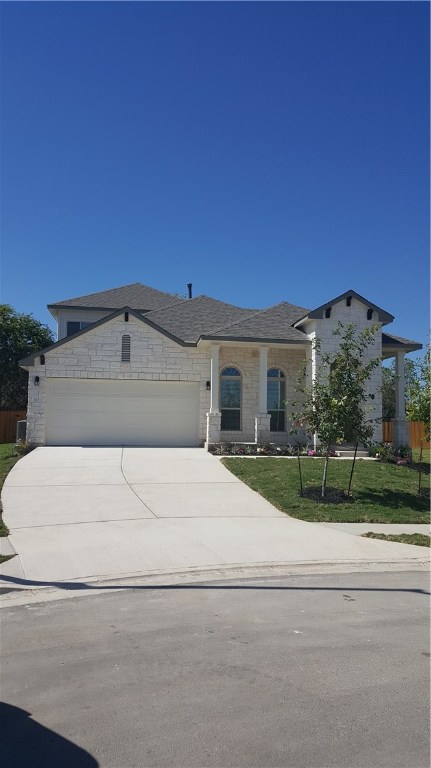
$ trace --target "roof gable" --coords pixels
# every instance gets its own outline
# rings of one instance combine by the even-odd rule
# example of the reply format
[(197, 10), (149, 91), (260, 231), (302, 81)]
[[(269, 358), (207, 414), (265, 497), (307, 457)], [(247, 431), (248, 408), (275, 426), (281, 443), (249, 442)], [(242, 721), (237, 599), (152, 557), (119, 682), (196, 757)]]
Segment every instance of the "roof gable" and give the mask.
[(181, 346), (195, 346), (194, 344), (185, 342), (181, 339), (162, 328), (148, 318), (147, 314), (142, 314), (131, 308), (126, 306), (115, 311), (71, 335), (65, 337), (45, 348), (34, 353), (18, 362), (20, 366), (24, 367), (33, 365), (36, 358), (62, 346), (86, 334), (90, 333), (97, 328), (106, 323), (127, 312), (137, 319), (173, 341)]
[(392, 322), (394, 320), (394, 316), (384, 310), (368, 300), (353, 290), (349, 290), (304, 315), (295, 322), (295, 327), (296, 327), (309, 319), (323, 319), (324, 315), (324, 311), (335, 304), (339, 303), (350, 296), (354, 297), (368, 308), (372, 309), (378, 314), (378, 320), (384, 324)]

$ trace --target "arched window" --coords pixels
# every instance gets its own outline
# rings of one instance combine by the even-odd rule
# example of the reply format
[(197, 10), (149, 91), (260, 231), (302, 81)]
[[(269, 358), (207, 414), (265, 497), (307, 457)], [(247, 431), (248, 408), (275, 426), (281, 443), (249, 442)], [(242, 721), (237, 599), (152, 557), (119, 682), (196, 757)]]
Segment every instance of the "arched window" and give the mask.
[(281, 432), (285, 431), (285, 375), (279, 368), (270, 368), (267, 374), (267, 405), (270, 416), (270, 431), (277, 432)]
[(221, 431), (239, 431), (241, 427), (241, 373), (237, 368), (231, 367), (227, 367), (222, 370), (220, 377), (220, 399), (221, 421)]

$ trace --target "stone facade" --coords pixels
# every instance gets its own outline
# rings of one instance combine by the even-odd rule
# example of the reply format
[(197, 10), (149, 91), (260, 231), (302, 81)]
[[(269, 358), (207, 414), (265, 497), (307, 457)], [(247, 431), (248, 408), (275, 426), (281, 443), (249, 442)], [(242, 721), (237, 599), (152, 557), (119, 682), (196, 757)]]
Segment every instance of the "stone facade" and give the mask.
[[(96, 379), (129, 379), (161, 381), (191, 381), (199, 383), (199, 440), (201, 444), (222, 440), (234, 442), (274, 442), (280, 444), (296, 440), (289, 433), (289, 405), (286, 406), (286, 432), (269, 432), (269, 416), (259, 412), (259, 343), (220, 344), (219, 357), (219, 373), (226, 367), (234, 366), (241, 372), (241, 430), (233, 432), (220, 431), (220, 413), (210, 413), (210, 394), (206, 383), (211, 380), (211, 355), (209, 346), (188, 347), (179, 345), (130, 313), (128, 323), (121, 314), (52, 350), (45, 355), (45, 365), (41, 365), (39, 356), (30, 370), (27, 438), (29, 442), (40, 445), (45, 443), (46, 378), (65, 377)], [(331, 352), (337, 349), (337, 338), (332, 334), (339, 322), (355, 324), (359, 330), (377, 324), (376, 317), (367, 319), (367, 305), (353, 297), (349, 307), (344, 299), (333, 305), (329, 318), (307, 320), (302, 328), (305, 332), (304, 345), (268, 345), (268, 368), (280, 368), (285, 375), (287, 403), (295, 398), (296, 379), (307, 356), (309, 381), (319, 363), (316, 353), (308, 343), (318, 336), (324, 351)], [(374, 396), (370, 417), (381, 416), (381, 366), (373, 372), (367, 391)], [(124, 333), (131, 336), (131, 362), (121, 362), (121, 340)], [(368, 352), (369, 358), (382, 356), (380, 327)], [(381, 423), (375, 426), (374, 440), (381, 441)], [(35, 386), (35, 377), (39, 377), (39, 384)]]
[[(221, 439), (231, 442), (254, 442), (256, 438), (255, 430), (256, 426), (256, 417), (259, 413), (259, 349), (242, 347), (222, 347), (220, 349), (220, 372), (226, 367), (234, 366), (241, 372), (241, 431), (222, 431)], [(291, 346), (291, 348), (270, 348), (268, 354), (268, 368), (280, 368), (286, 376), (286, 401), (293, 400), (297, 377), (304, 360), (305, 352), (304, 348)], [(263, 428), (259, 439), (263, 442), (269, 441), (281, 444), (291, 441), (288, 431), (290, 422), (286, 419), (287, 432), (270, 432)]]
[[(131, 315), (127, 323), (121, 315), (47, 353), (45, 357), (45, 365), (40, 365), (38, 357), (30, 372), (27, 423), (27, 440), (33, 444), (45, 444), (45, 405), (46, 377), (70, 377), (94, 379), (123, 379), (167, 381), (194, 381), (200, 384), (199, 438), (203, 444), (206, 433), (206, 414), (209, 409), (209, 393), (205, 387), (210, 375), (210, 364), (208, 353), (194, 348), (182, 347)], [(125, 333), (131, 336), (131, 363), (121, 362), (121, 338)], [(39, 386), (34, 385), (35, 376), (39, 376)]]
[[(333, 333), (340, 322), (344, 325), (354, 324), (359, 332), (366, 328), (378, 325), (379, 327), (374, 336), (374, 341), (368, 348), (364, 361), (368, 361), (375, 358), (381, 358), (382, 354), (381, 327), (377, 320), (375, 312), (371, 319), (367, 318), (368, 306), (352, 296), (351, 306), (347, 306), (345, 300), (333, 305), (329, 318), (315, 319), (308, 321), (303, 327), (312, 342), (316, 337), (320, 340), (322, 352), (329, 353), (336, 352), (338, 345), (338, 337)], [(368, 401), (369, 415), (370, 419), (375, 418), (381, 418), (382, 408), (382, 397), (381, 393), (382, 375), (380, 364), (373, 371), (366, 387), (366, 392), (374, 397)], [(309, 379), (314, 376), (319, 364), (318, 354), (314, 348), (308, 353), (309, 365)], [(382, 438), (382, 424), (377, 422), (374, 426), (374, 440), (380, 442)]]

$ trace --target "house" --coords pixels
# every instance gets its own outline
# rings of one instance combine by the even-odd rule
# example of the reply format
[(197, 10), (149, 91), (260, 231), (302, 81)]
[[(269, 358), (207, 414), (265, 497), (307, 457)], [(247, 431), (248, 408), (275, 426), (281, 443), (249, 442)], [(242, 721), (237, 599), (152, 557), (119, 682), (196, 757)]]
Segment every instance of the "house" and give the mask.
[[(394, 426), (395, 442), (400, 444), (409, 442), (404, 407), (404, 354), (422, 348), (419, 343), (387, 334), (381, 330), (395, 318), (351, 289), (313, 310), (283, 302), (265, 309), (243, 308), (201, 295), (187, 300), (136, 283), (122, 287), (47, 305), (58, 324), (58, 342), (19, 362), (30, 373), (26, 440), (35, 445), (207, 446), (220, 440), (248, 442), (269, 441), (281, 444), (289, 441), (289, 414), (285, 404), (292, 397), (298, 371), (306, 358), (311, 376), (319, 363), (312, 341), (318, 335), (324, 351), (333, 351), (337, 342), (332, 332), (339, 323), (355, 323), (359, 330), (377, 324), (379, 329), (369, 350), (370, 356), (395, 357), (397, 369), (397, 413)], [(369, 382), (368, 392), (373, 395), (374, 416), (381, 416), (381, 371), (378, 367)], [(375, 440), (381, 440), (381, 427), (379, 423), (375, 428)]]

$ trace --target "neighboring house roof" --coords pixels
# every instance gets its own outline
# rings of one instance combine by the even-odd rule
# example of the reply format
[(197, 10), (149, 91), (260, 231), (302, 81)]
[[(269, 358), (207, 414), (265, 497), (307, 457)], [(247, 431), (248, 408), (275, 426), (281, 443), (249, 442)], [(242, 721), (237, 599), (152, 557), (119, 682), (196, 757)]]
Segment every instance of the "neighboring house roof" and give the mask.
[(379, 322), (386, 324), (391, 322), (394, 320), (394, 316), (382, 309), (353, 290), (349, 290), (311, 311), (309, 311), (295, 322), (296, 327), (301, 324), (310, 319), (322, 319), (324, 316), (324, 311), (339, 302), (350, 296), (354, 297), (357, 299), (369, 308), (377, 312)]
[(293, 323), (307, 312), (305, 308), (290, 304), (285, 301), (271, 307), (254, 313), (233, 323), (226, 323), (211, 334), (202, 334), (202, 338), (222, 339), (231, 338), (240, 340), (251, 339), (307, 343), (307, 338), (303, 332), (293, 327)]
[(235, 322), (257, 313), (257, 309), (248, 309), (225, 303), (207, 296), (202, 295), (193, 299), (184, 301), (169, 307), (148, 313), (147, 318), (157, 325), (186, 342), (196, 343), (203, 335), (210, 334), (222, 325)]
[(129, 285), (83, 296), (65, 300), (48, 305), (48, 309), (73, 308), (98, 309), (107, 309), (111, 310), (120, 309), (126, 306), (138, 311), (148, 311), (158, 309), (163, 306), (183, 303), (183, 300), (171, 294), (159, 291), (150, 287), (137, 282)]

